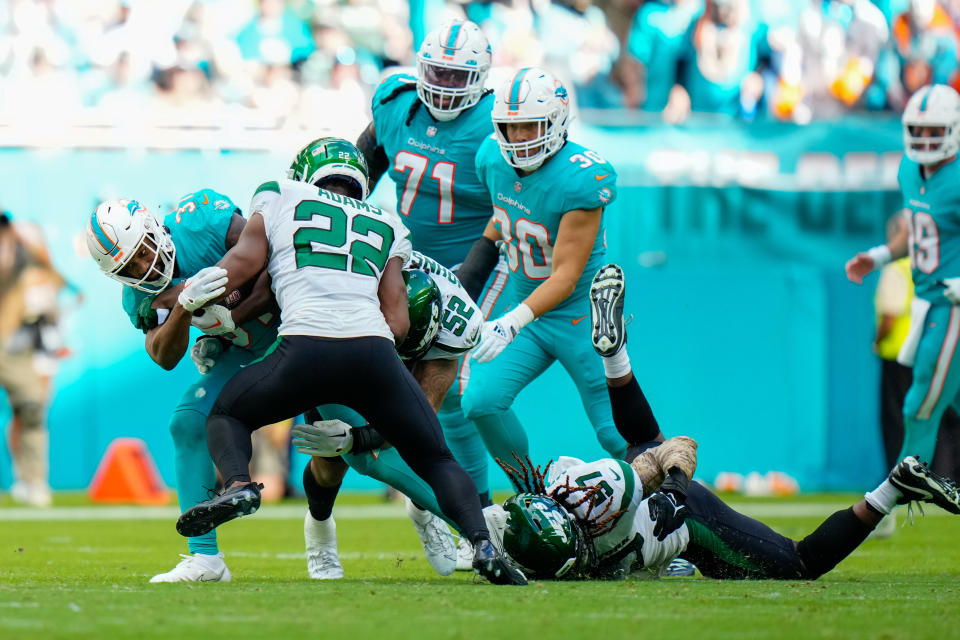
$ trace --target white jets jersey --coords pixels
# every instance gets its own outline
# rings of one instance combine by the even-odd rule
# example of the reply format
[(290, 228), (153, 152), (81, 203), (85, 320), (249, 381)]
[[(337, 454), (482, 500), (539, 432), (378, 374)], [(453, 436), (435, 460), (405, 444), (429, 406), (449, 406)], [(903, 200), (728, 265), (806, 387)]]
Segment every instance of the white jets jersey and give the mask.
[[(599, 521), (620, 510), (626, 511), (618, 517), (611, 531), (593, 539), (598, 565), (607, 567), (619, 565), (627, 572), (635, 568), (659, 577), (674, 558), (685, 549), (689, 541), (689, 533), (685, 524), (669, 535), (661, 543), (653, 534), (654, 521), (650, 517), (647, 501), (643, 499), (640, 479), (628, 463), (613, 459), (603, 459), (588, 463), (575, 458), (561, 457), (551, 469), (547, 493), (565, 485), (572, 486), (601, 487), (592, 512), (588, 501), (572, 509), (578, 519), (585, 520), (596, 516), (610, 504), (608, 511)], [(567, 502), (574, 503), (584, 494), (575, 492)]]
[(437, 285), (442, 295), (441, 327), (436, 340), (422, 360), (457, 359), (479, 343), (480, 330), (483, 323), (483, 315), (453, 272), (431, 258), (414, 250), (406, 268), (425, 271)]
[(282, 179), (264, 183), (255, 191), (249, 211), (263, 215), (269, 247), (268, 272), (272, 279), (272, 287), (281, 312), (280, 335), (303, 335), (340, 338), (378, 336), (393, 340), (393, 335), (382, 314), (378, 294), (380, 278), (389, 259), (397, 257), (406, 263), (412, 249), (406, 228), (395, 214), (357, 200), (323, 190), (304, 182)]

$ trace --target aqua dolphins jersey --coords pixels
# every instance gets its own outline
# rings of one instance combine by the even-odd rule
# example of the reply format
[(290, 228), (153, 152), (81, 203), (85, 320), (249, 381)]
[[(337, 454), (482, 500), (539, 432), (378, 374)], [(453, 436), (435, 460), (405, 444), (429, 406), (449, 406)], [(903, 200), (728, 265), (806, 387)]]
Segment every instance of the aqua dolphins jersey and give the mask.
[(410, 232), (413, 247), (450, 268), (458, 266), (465, 258), (473, 243), (480, 238), (491, 215), (490, 194), (477, 178), (474, 162), (475, 153), (483, 140), (493, 132), (491, 113), (494, 98), (491, 93), (453, 120), (445, 122), (435, 120), (421, 103), (407, 125), (411, 107), (420, 100), (414, 87), (394, 94), (401, 87), (417, 84), (415, 77), (397, 74), (388, 78), (378, 87), (372, 102), (373, 120), (378, 143), (384, 148), (390, 164), (389, 173), (396, 185), (397, 209)]
[[(490, 136), (481, 146), (477, 153), (476, 164), (479, 177), (489, 190), (493, 203), (493, 220), (507, 246), (508, 266), (515, 276), (510, 278), (508, 288), (511, 303), (521, 301), (551, 275), (553, 250), (562, 216), (570, 210), (604, 208), (616, 199), (616, 170), (596, 152), (569, 141), (534, 172), (523, 177), (503, 159), (497, 140)], [(602, 221), (587, 263), (573, 294), (556, 308), (572, 304), (583, 304), (593, 276), (603, 262), (605, 251), (604, 226)]]

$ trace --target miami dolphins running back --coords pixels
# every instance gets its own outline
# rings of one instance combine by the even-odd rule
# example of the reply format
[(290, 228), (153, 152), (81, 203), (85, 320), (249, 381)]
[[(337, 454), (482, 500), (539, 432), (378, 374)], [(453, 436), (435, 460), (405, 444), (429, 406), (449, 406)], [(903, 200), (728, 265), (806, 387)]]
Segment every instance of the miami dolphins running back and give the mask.
[(960, 97), (954, 89), (944, 84), (922, 87), (908, 101), (903, 116), (904, 154), (898, 176), (909, 233), (857, 255), (845, 264), (848, 278), (859, 285), (865, 275), (894, 259), (910, 254), (915, 294), (912, 304), (910, 329), (897, 360), (913, 369), (913, 381), (904, 401), (904, 441), (900, 456), (916, 455), (920, 460), (932, 461), (941, 417), (948, 407), (960, 408), (960, 358), (954, 357), (960, 337), (960, 259), (960, 163), (956, 162), (960, 141)]
[[(134, 200), (112, 200), (101, 203), (90, 217), (85, 233), (88, 249), (105, 275), (124, 284), (122, 302), (132, 324), (146, 334), (145, 349), (153, 360), (166, 369), (174, 368), (188, 350), (191, 323), (212, 335), (195, 343), (190, 353), (203, 374), (186, 389), (171, 418), (169, 427), (174, 443), (177, 493), (180, 507), (184, 511), (207, 498), (207, 489), (216, 485), (215, 471), (206, 446), (206, 418), (220, 389), (242, 366), (261, 356), (277, 335), (268, 280), (260, 279), (243, 299), (209, 307), (202, 316), (195, 317), (185, 310), (181, 300), (193, 299), (195, 287), (204, 283), (186, 280), (202, 269), (217, 262), (237, 241), (245, 223), (239, 208), (226, 196), (207, 188), (182, 197), (175, 209), (160, 222), (146, 207)], [(189, 554), (170, 571), (154, 576), (150, 582), (205, 581), (229, 581), (232, 577), (219, 551), (215, 531), (188, 539)], [(215, 367), (210, 368), (213, 356), (218, 359)]]
[[(497, 241), (505, 244), (511, 276), (503, 298), (511, 310), (484, 325), (468, 385), (462, 401), (466, 417), (476, 420), (508, 410), (519, 392), (558, 359), (573, 380), (600, 444), (616, 459), (625, 456), (625, 444), (614, 425), (604, 387), (602, 367), (590, 351), (587, 291), (592, 273), (601, 265), (604, 254), (603, 210), (616, 198), (616, 171), (600, 154), (568, 140), (569, 103), (566, 88), (546, 70), (528, 68), (519, 70), (497, 93), (492, 116), (496, 134), (485, 140), (476, 154), (477, 174), (492, 195), (494, 213), (459, 274), (468, 291), (488, 274)], [(493, 457), (512, 461), (514, 452), (523, 459), (529, 447), (521, 425), (508, 429), (491, 430), (492, 423), (481, 421), (482, 435)]]
[[(396, 186), (396, 206), (411, 234), (412, 247), (448, 268), (456, 270), (466, 258), (474, 242), (481, 236), (493, 210), (490, 192), (479, 180), (474, 162), (478, 147), (494, 131), (490, 116), (495, 96), (484, 87), (491, 62), (491, 48), (481, 29), (471, 21), (454, 20), (446, 22), (426, 35), (418, 52), (416, 77), (400, 74), (385, 79), (372, 98), (373, 120), (356, 142), (369, 161), (371, 191), (387, 172)], [(464, 359), (458, 377), (438, 415), (448, 446), (476, 483), (483, 505), (490, 505), (487, 471), (487, 450), (477, 430), (495, 433), (522, 429), (515, 416), (509, 411), (482, 417), (478, 426), (465, 418), (459, 403), (470, 373), (470, 360)], [(494, 250), (491, 267), (467, 293), (477, 302), (486, 319), (504, 312), (501, 294), (508, 279), (508, 271)], [(473, 552), (462, 540), (460, 569), (469, 570)]]

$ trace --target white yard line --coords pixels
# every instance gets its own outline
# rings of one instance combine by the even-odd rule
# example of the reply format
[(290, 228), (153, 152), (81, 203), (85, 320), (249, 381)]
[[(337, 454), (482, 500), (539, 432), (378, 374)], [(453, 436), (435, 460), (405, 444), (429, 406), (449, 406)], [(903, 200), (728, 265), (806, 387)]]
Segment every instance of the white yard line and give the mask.
[[(176, 520), (180, 510), (174, 506), (158, 507), (116, 506), (86, 506), (82, 507), (58, 507), (46, 509), (20, 507), (0, 508), (0, 522), (37, 521), (155, 520)], [(838, 502), (796, 502), (764, 501), (766, 502), (728, 503), (731, 507), (744, 514), (756, 518), (825, 517), (836, 511), (849, 507), (850, 503)], [(339, 506), (334, 509), (334, 516), (339, 520), (374, 520), (407, 518), (403, 505), (386, 504), (382, 505)], [(259, 512), (250, 517), (267, 520), (303, 520), (306, 505), (264, 505)], [(926, 517), (943, 517), (951, 514), (929, 504), (926, 508)], [(901, 507), (898, 515), (901, 520), (906, 517), (905, 508)], [(915, 518), (922, 517), (915, 510)]]

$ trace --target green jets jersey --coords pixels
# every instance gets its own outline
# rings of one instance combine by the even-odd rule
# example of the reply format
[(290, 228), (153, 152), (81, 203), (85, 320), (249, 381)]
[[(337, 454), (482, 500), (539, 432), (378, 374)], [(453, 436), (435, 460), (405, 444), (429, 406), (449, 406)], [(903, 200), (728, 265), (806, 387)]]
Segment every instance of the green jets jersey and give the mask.
[[(466, 256), (472, 245), (482, 234), (491, 214), (490, 193), (479, 183), (474, 165), (475, 154), (482, 141), (493, 132), (491, 113), (494, 98), (491, 93), (453, 120), (444, 122), (435, 120), (420, 102), (415, 88), (416, 78), (406, 75), (395, 75), (384, 80), (375, 93), (372, 104), (373, 120), (378, 143), (384, 148), (390, 164), (389, 173), (396, 185), (397, 209), (410, 232), (413, 247), (450, 268), (458, 266)], [(415, 104), (417, 108), (411, 120), (410, 113)], [(406, 85), (410, 89), (397, 91)]]
[[(163, 223), (170, 233), (176, 250), (176, 270), (171, 285), (175, 285), (206, 267), (216, 264), (226, 252), (226, 239), (233, 215), (242, 213), (229, 197), (209, 189), (204, 189), (187, 195), (180, 199), (176, 209), (164, 218)], [(237, 346), (262, 352), (276, 340), (277, 322), (271, 313), (237, 327), (237, 332), (222, 336), (231, 340)], [(146, 332), (163, 320), (164, 316), (157, 317), (156, 312), (151, 310), (151, 304), (156, 296), (124, 285), (122, 303), (124, 309), (134, 326)]]
[(920, 166), (904, 156), (900, 166), (898, 178), (908, 219), (910, 236), (909, 247), (916, 295), (934, 304), (946, 305), (951, 303), (942, 295), (943, 287), (937, 283), (945, 278), (960, 277), (960, 163), (955, 160), (942, 166), (928, 180), (922, 177)]
[[(493, 202), (493, 219), (507, 245), (508, 266), (515, 276), (510, 278), (507, 291), (511, 302), (520, 302), (551, 275), (553, 250), (562, 216), (571, 210), (604, 208), (616, 198), (616, 173), (612, 165), (595, 152), (569, 141), (537, 170), (523, 177), (503, 159), (497, 140), (490, 136), (477, 151), (476, 163), (478, 175), (489, 191)], [(604, 228), (602, 221), (587, 263), (573, 294), (559, 305), (558, 309), (571, 304), (584, 304), (593, 274), (603, 263), (605, 251)]]

